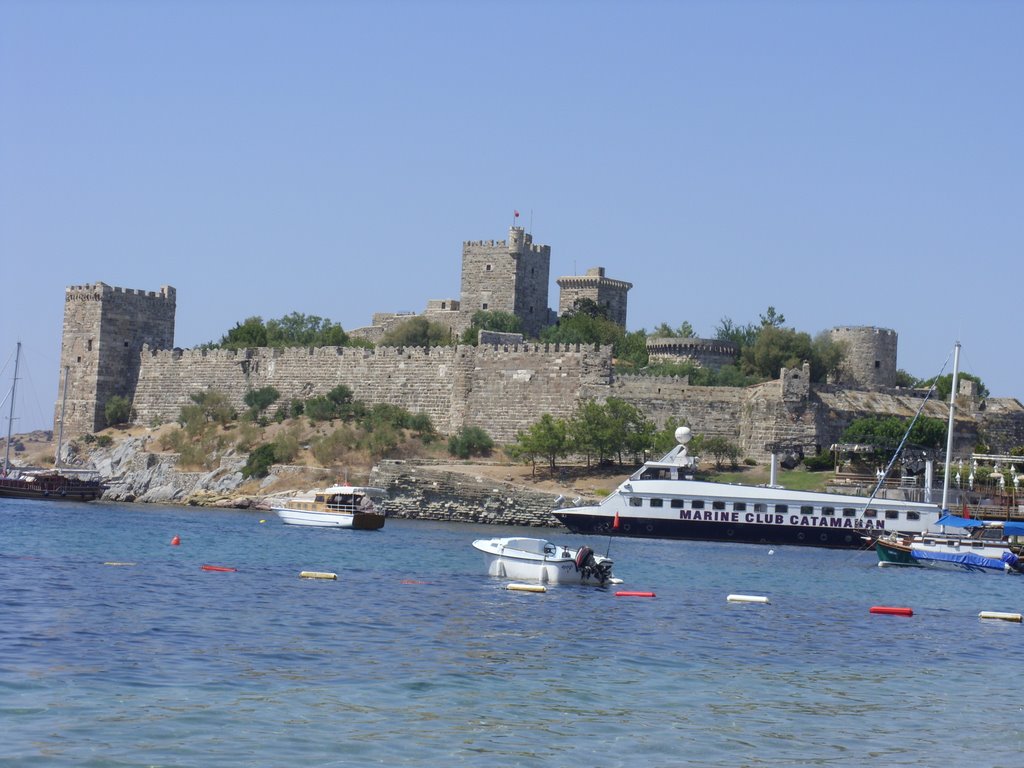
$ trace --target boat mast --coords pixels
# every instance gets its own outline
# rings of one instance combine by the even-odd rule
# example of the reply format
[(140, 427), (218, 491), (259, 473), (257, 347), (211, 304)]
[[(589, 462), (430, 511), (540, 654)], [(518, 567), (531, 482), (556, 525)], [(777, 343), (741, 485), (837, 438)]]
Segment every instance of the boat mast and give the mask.
[(12, 437), (12, 428), (14, 416), (14, 406), (19, 367), (21, 342), (19, 340), (16, 347), (16, 354), (14, 374), (10, 395), (11, 399), (6, 440), (4, 464), (3, 471), (5, 478), (9, 471), (9, 456)]
[(65, 366), (64, 371), (63, 391), (62, 398), (62, 404), (55, 456), (55, 466), (59, 467), (61, 464), (61, 451), (63, 434), (65, 417), (67, 389), (69, 370), (69, 366)]
[(954, 356), (947, 433), (946, 455), (944, 469), (942, 504), (941, 508), (944, 514), (948, 512), (949, 481), (953, 443), (955, 409), (958, 385), (960, 342), (956, 341), (954, 348)]

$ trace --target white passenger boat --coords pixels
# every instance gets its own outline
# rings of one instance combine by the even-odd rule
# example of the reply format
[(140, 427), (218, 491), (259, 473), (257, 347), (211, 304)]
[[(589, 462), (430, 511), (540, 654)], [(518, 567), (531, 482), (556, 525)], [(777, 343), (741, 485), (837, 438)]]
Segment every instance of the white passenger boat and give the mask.
[(584, 546), (574, 549), (552, 543), (544, 539), (523, 537), (481, 539), (473, 542), (473, 547), (485, 555), (488, 575), (504, 578), (536, 582), (543, 584), (592, 584), (603, 585), (609, 581), (618, 582), (612, 575), (613, 562), (610, 558), (595, 554), (589, 547)]
[(804, 545), (837, 548), (863, 548), (864, 536), (893, 531), (909, 534), (922, 533), (937, 522), (941, 509), (938, 504), (898, 500), (872, 499), (862, 496), (791, 490), (772, 485), (758, 486), (719, 483), (694, 479), (697, 460), (686, 453), (691, 434), (686, 426), (676, 430), (677, 446), (661, 459), (647, 462), (597, 505), (553, 509), (554, 516), (574, 533), (635, 537)]
[(294, 525), (347, 528), (359, 530), (377, 530), (383, 527), (385, 520), (385, 501), (388, 495), (384, 489), (372, 487), (338, 485), (315, 491), (272, 505), (272, 509), (284, 523)]
[[(677, 446), (658, 461), (647, 462), (597, 505), (554, 509), (553, 515), (574, 533), (773, 544), (789, 544), (838, 548), (863, 548), (865, 539), (874, 539), (892, 532), (908, 537), (934, 529), (947, 503), (958, 365), (960, 344), (955, 345), (942, 504), (785, 489), (772, 482), (764, 486), (747, 486), (695, 480), (697, 460), (686, 453), (691, 434), (689, 427), (676, 429)], [(926, 471), (926, 489), (931, 489), (931, 466)]]

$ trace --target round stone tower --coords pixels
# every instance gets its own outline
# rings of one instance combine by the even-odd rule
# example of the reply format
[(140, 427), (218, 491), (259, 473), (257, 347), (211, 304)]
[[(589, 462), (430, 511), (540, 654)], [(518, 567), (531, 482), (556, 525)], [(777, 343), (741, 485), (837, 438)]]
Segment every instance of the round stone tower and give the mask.
[(833, 341), (844, 345), (846, 349), (844, 360), (835, 383), (858, 389), (871, 390), (878, 390), (895, 387), (897, 367), (897, 334), (894, 330), (874, 327), (838, 327), (830, 330), (830, 335)]

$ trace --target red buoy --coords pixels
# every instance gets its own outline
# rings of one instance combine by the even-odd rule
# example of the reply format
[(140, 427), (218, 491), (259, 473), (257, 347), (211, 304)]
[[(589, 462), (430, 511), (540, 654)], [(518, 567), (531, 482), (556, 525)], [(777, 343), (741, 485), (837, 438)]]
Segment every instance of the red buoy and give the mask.
[(171, 545), (176, 546), (180, 545), (180, 537), (176, 534), (171, 540)]
[(895, 615), (904, 616), (913, 616), (913, 610), (908, 607), (875, 606), (874, 606), (870, 608), (870, 613), (877, 614)]
[(618, 591), (614, 593), (616, 597), (655, 597), (655, 592), (625, 591)]
[(223, 566), (211, 565), (204, 564), (200, 568), (205, 571), (226, 572), (235, 572), (238, 570), (236, 568)]

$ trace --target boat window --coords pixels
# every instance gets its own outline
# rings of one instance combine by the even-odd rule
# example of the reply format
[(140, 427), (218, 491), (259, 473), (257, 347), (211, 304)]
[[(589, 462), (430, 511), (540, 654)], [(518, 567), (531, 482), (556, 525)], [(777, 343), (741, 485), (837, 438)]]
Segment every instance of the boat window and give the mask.
[(642, 499), (638, 497), (630, 497), (629, 501), (629, 505), (634, 507), (638, 507), (642, 506)]
[(907, 520), (919, 520), (920, 516), (918, 512), (912, 511), (907, 511), (906, 516)]
[(843, 508), (843, 517), (856, 517), (856, 510), (852, 508)]
[(781, 514), (786, 514), (788, 511), (788, 505), (784, 504), (776, 504), (774, 508), (776, 513)]
[(663, 507), (664, 500), (660, 498), (650, 498), (650, 507)]
[(865, 518), (877, 518), (877, 510), (873, 509), (866, 509), (863, 514)]
[(746, 511), (746, 502), (733, 502), (733, 511)]
[(685, 501), (682, 499), (672, 499), (670, 504), (671, 508), (682, 509), (685, 505)]
[(324, 501), (324, 495), (322, 494), (316, 494), (315, 498), (315, 502), (319, 503), (323, 503)]
[(691, 503), (691, 509), (704, 509), (706, 503), (702, 500), (693, 500)]
[(835, 509), (831, 507), (822, 507), (822, 516), (835, 516)]
[(897, 510), (885, 510), (885, 519), (898, 519), (899, 515)]
[(715, 510), (724, 510), (726, 505), (724, 501), (717, 500), (712, 502), (712, 508)]
[(766, 505), (762, 503), (755, 503), (753, 506), (753, 510), (756, 512), (764, 512), (766, 509)]
[(976, 542), (972, 542), (972, 547), (975, 548), (983, 548), (985, 547), (985, 543), (980, 541), (974, 541)]
[(813, 506), (804, 505), (806, 506), (801, 506), (800, 511), (802, 515), (813, 515), (814, 511)]

